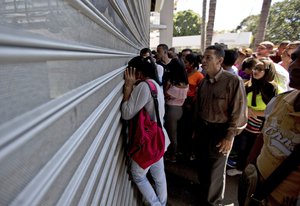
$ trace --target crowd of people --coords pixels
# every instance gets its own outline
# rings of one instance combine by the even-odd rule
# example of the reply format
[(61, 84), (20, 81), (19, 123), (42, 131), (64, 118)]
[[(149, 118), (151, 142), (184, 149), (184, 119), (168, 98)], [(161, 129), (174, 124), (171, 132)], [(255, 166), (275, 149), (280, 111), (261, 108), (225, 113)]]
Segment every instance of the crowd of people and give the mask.
[[(258, 181), (264, 181), (296, 147), (300, 142), (300, 41), (283, 41), (276, 49), (272, 42), (265, 41), (260, 43), (255, 51), (249, 48), (229, 49), (219, 44), (208, 46), (202, 55), (187, 48), (178, 53), (175, 48), (170, 48), (165, 44), (159, 44), (156, 50), (152, 51), (148, 48), (141, 49), (139, 56), (135, 57), (135, 64), (129, 64), (125, 72), (124, 96), (121, 110), (123, 119), (128, 120), (137, 114), (144, 107), (154, 121), (161, 120), (165, 136), (165, 155), (160, 160), (144, 170), (132, 160), (131, 169), (133, 180), (137, 185), (147, 204), (152, 205), (167, 205), (167, 185), (163, 162), (168, 161), (175, 164), (178, 160), (193, 161), (197, 168), (201, 197), (199, 205), (223, 205), (226, 175), (233, 176), (242, 174), (251, 158), (257, 168), (259, 176)], [(299, 164), (265, 200), (265, 205), (286, 205), (288, 197), (290, 206), (299, 204), (300, 190), (300, 165)], [(154, 82), (158, 91), (159, 117), (155, 115), (154, 105), (150, 91), (146, 83), (136, 83), (147, 79)], [(154, 182), (154, 187), (150, 184), (147, 174), (149, 170)]]

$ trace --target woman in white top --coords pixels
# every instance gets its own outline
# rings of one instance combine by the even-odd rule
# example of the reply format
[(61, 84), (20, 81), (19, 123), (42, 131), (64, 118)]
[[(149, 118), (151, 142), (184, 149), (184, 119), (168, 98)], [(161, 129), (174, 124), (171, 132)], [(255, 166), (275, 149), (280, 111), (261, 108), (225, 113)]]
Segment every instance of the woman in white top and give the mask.
[(169, 136), (171, 140), (171, 144), (169, 150), (169, 158), (171, 162), (176, 162), (177, 144), (177, 128), (178, 122), (182, 116), (183, 112), (182, 106), (187, 96), (188, 88), (189, 88), (188, 83), (188, 79), (186, 71), (183, 64), (178, 60), (173, 59), (168, 65), (170, 69), (168, 77), (164, 82), (164, 90), (166, 106), (165, 122), (165, 126)]
[[(144, 107), (149, 114), (151, 120), (157, 121), (157, 118), (160, 118), (161, 123), (165, 112), (164, 105), (164, 96), (158, 80), (156, 66), (150, 56), (145, 58), (138, 56), (130, 60), (130, 61), (125, 72), (125, 79), (123, 103), (121, 108), (122, 118), (129, 121), (132, 118)], [(141, 168), (136, 162), (132, 160), (131, 165), (131, 171), (133, 180), (136, 184), (147, 202), (151, 205), (166, 205), (167, 199), (167, 188), (163, 158), (161, 159), (145, 169)], [(154, 102), (149, 87), (146, 82), (141, 81), (144, 80), (149, 80), (153, 82), (158, 92), (157, 96), (159, 112), (159, 117), (157, 117), (156, 116)], [(150, 184), (146, 175), (149, 170), (155, 182), (155, 190)], [(170, 143), (167, 133), (163, 127), (164, 137), (165, 135), (165, 151)]]

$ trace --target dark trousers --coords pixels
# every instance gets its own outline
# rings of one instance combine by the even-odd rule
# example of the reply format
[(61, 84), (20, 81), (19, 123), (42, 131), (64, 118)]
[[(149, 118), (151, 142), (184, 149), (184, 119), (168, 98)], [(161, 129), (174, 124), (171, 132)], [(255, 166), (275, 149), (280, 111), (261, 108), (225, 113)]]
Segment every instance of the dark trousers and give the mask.
[(247, 165), (247, 159), (250, 152), (257, 138), (258, 134), (252, 133), (246, 130), (245, 129), (242, 133), (235, 137), (233, 148), (234, 151), (237, 152), (237, 169), (243, 171)]
[(227, 130), (228, 124), (210, 123), (203, 121), (197, 121), (196, 128), (197, 145), (196, 149), (198, 172), (198, 177), (199, 179), (202, 198), (200, 205), (223, 205), (224, 194), (225, 190), (226, 172), (225, 173), (228, 155), (225, 156), (221, 153), (219, 153), (219, 148), (215, 147), (220, 141), (220, 140), (225, 137)]
[(194, 142), (192, 137), (193, 133), (194, 125), (193, 126), (194, 110), (194, 103), (192, 98), (191, 97), (187, 97), (182, 107), (183, 109), (183, 114), (181, 118), (178, 123), (178, 150), (184, 154), (185, 155), (189, 155), (193, 153), (194, 153)]

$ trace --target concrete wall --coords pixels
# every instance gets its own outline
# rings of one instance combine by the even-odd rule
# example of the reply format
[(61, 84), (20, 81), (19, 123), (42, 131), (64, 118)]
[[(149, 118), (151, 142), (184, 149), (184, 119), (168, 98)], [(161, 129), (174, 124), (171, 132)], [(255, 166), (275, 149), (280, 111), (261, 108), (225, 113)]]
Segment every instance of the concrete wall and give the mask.
[[(250, 32), (242, 32), (238, 33), (233, 33), (215, 34), (213, 35), (212, 44), (217, 43), (223, 43), (229, 46), (227, 47), (230, 48), (249, 47), (251, 43), (252, 39), (252, 33)], [(177, 48), (179, 52), (180, 51), (185, 48), (198, 49), (199, 51), (200, 47), (201, 41), (201, 36), (199, 35), (195, 35), (193, 36), (189, 36), (173, 37), (173, 42), (171, 46)], [(159, 40), (159, 36), (156, 36), (152, 35), (150, 40), (150, 47), (155, 49), (158, 44)]]
[(126, 1), (80, 0), (1, 0), (0, 5), (0, 164), (0, 205), (103, 205), (139, 205), (140, 197), (127, 176), (123, 146), (125, 137), (122, 132), (119, 109), (122, 97), (123, 72), (128, 60), (137, 54), (141, 48), (149, 45), (149, 29), (150, 1), (146, 0), (135, 1), (131, 0)]
[(166, 0), (168, 1), (164, 1), (164, 3), (160, 12), (160, 24), (164, 26), (166, 28), (160, 30), (160, 36), (159, 40), (160, 44), (165, 44), (169, 46), (172, 45), (173, 30), (173, 19), (174, 1), (172, 0)]

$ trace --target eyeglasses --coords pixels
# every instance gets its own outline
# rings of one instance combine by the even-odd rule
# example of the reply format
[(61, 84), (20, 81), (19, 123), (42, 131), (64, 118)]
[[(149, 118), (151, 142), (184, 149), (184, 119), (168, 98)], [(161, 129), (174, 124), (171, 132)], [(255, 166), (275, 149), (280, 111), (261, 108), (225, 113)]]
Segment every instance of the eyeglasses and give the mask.
[(263, 72), (265, 69), (254, 67), (252, 70), (254, 71)]
[(260, 46), (256, 48), (259, 50), (264, 50), (268, 48)]

